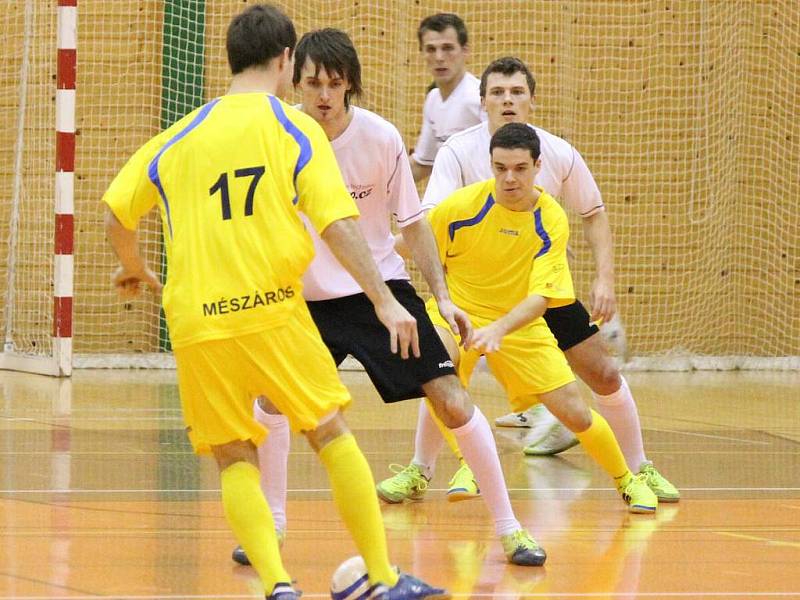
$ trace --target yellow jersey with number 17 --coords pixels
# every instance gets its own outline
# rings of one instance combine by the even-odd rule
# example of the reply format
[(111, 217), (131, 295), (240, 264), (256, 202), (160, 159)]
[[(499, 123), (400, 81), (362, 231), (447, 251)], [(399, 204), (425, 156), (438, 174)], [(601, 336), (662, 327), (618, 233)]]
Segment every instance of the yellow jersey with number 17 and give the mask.
[(556, 200), (537, 186), (540, 195), (532, 210), (521, 212), (509, 210), (495, 202), (495, 179), (472, 184), (455, 192), (433, 209), (428, 215), (438, 246), (440, 259), (445, 268), (448, 287), (454, 303), (470, 314), (496, 321), (529, 295), (540, 295), (548, 299), (548, 307), (564, 306), (574, 301), (574, 290), (566, 253), (569, 232), (567, 216)]
[(358, 215), (358, 210), (344, 184), (332, 150), (324, 132), (312, 118), (264, 92), (221, 96), (197, 109), (154, 138), (137, 151), (112, 182), (103, 199), (124, 227), (135, 230), (138, 220), (158, 202), (161, 213), (167, 260), (167, 277), (162, 299), (173, 346), (178, 347), (210, 340), (249, 334), (284, 323), (302, 299), (301, 277), (313, 257), (313, 244), (297, 212), (301, 209), (320, 233), (335, 220)]

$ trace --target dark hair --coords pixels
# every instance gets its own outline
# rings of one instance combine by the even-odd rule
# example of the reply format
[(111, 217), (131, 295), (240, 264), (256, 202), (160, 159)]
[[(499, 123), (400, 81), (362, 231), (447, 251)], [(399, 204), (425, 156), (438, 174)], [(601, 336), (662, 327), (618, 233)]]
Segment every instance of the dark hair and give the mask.
[(267, 4), (257, 4), (249, 7), (233, 18), (227, 30), (226, 45), (228, 60), (232, 74), (236, 75), (251, 67), (265, 67), (273, 59), (277, 57), (287, 48), (293, 51), (297, 41), (297, 37), (292, 21), (277, 7)]
[(499, 128), (494, 134), (491, 139), (489, 149), (490, 155), (495, 148), (512, 149), (522, 149), (529, 150), (534, 162), (539, 159), (540, 153), (540, 143), (538, 135), (533, 128), (526, 124), (520, 123), (509, 123)]
[(417, 31), (418, 42), (422, 48), (422, 37), (425, 32), (430, 30), (440, 33), (451, 27), (456, 31), (458, 42), (462, 47), (467, 45), (468, 41), (468, 33), (464, 21), (457, 15), (453, 13), (438, 13), (425, 18), (421, 21)]
[(536, 83), (532, 74), (524, 62), (517, 58), (513, 57), (503, 57), (490, 63), (481, 76), (479, 92), (481, 98), (485, 98), (487, 82), (488, 76), (493, 73), (499, 73), (506, 76), (510, 76), (518, 72), (524, 73), (531, 96), (534, 96)]
[(331, 75), (335, 74), (344, 79), (350, 84), (350, 89), (344, 94), (345, 107), (349, 108), (351, 96), (359, 97), (362, 93), (361, 65), (355, 48), (350, 38), (344, 31), (333, 28), (325, 28), (306, 33), (301, 38), (296, 48), (293, 81), (296, 86), (301, 81), (301, 73), (308, 57), (315, 66), (315, 77), (319, 75), (319, 71), (323, 68)]

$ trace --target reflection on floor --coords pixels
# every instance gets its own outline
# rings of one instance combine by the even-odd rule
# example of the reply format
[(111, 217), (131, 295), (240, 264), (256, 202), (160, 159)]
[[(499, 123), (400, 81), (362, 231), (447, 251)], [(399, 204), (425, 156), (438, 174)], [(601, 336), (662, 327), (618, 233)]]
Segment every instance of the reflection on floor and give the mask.
[[(736, 372), (730, 373), (631, 373), (627, 376), (639, 404), (648, 456), (684, 493), (679, 505), (662, 504), (655, 515), (629, 515), (604, 475), (577, 446), (559, 457), (528, 458), (519, 451), (527, 439), (525, 429), (497, 429), (495, 435), (516, 512), (550, 554), (545, 568), (534, 569), (507, 565), (482, 501), (447, 504), (443, 493), (457, 463), (443, 454), (424, 502), (382, 507), (393, 558), (402, 568), (445, 586), (458, 597), (555, 598), (711, 597), (722, 594), (743, 598), (767, 596), (800, 597), (800, 373)], [(0, 375), (0, 598), (229, 598), (256, 598), (260, 592), (253, 571), (230, 562), (233, 540), (222, 515), (215, 466), (192, 455), (183, 430), (173, 371), (80, 371), (68, 381), (7, 372)], [(296, 438), (290, 459), (289, 534), (284, 550), (285, 561), (307, 597), (327, 597), (328, 581), (337, 564), (356, 552), (330, 503), (325, 474), (304, 440)], [(343, 378), (357, 399), (347, 417), (378, 479), (387, 475), (389, 463), (406, 463), (412, 454), (416, 401), (384, 407), (362, 373), (346, 372)], [(480, 373), (472, 386), (473, 396), (490, 418), (507, 412), (505, 401), (490, 378)]]

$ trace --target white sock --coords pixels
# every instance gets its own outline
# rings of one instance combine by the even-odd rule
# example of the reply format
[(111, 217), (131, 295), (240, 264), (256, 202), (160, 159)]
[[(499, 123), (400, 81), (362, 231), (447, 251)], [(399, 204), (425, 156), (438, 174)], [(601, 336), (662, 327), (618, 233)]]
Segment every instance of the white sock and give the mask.
[(439, 428), (432, 418), (426, 401), (422, 400), (419, 404), (418, 417), (415, 438), (415, 453), (412, 463), (420, 467), (426, 478), (431, 479), (435, 470), (436, 460), (444, 444), (444, 438)]
[(257, 421), (270, 431), (264, 442), (258, 448), (258, 454), (261, 477), (260, 481), (262, 490), (272, 512), (276, 530), (285, 531), (287, 526), (286, 511), (287, 481), (287, 468), (290, 445), (290, 431), (288, 419), (284, 415), (267, 413), (261, 409), (257, 399), (254, 404), (254, 415)]
[(459, 446), (468, 465), (473, 472), (487, 506), (495, 522), (496, 533), (500, 536), (509, 534), (521, 528), (511, 506), (494, 438), (488, 421), (476, 405), (471, 419), (464, 425), (451, 430), (458, 440)]
[(642, 463), (647, 460), (644, 452), (640, 421), (637, 407), (624, 376), (620, 375), (621, 385), (617, 391), (607, 396), (603, 396), (593, 393), (598, 411), (608, 422), (616, 438), (626, 460), (628, 467), (634, 474), (638, 472)]

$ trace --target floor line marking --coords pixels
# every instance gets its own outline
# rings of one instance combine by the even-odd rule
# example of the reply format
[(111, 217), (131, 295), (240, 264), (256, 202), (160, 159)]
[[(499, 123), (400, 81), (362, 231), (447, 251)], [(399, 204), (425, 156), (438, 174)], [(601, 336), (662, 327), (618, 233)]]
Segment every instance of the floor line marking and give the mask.
[(645, 430), (671, 433), (690, 436), (706, 438), (717, 439), (740, 442), (745, 444), (764, 445), (769, 445), (774, 442), (769, 441), (762, 441), (743, 439), (738, 437), (734, 437), (710, 434), (704, 434), (696, 432), (656, 428), (648, 428)]
[(748, 535), (744, 534), (725, 531), (714, 531), (715, 534), (751, 541), (762, 542), (772, 546), (784, 546), (796, 548), (800, 548), (800, 542), (795, 542), (779, 540), (757, 536)]
[[(129, 456), (133, 454), (141, 456), (175, 455), (196, 456), (190, 447), (186, 449), (170, 451), (158, 450), (154, 451), (146, 450), (114, 451), (80, 451), (70, 450), (69, 454), (73, 456), (111, 456), (122, 455)], [(42, 450), (38, 451), (0, 451), (0, 456), (45, 456), (65, 453), (58, 450)], [(800, 450), (778, 450), (774, 451), (752, 451), (753, 455), (761, 457), (768, 456), (795, 456), (800, 455)], [(683, 451), (648, 449), (648, 454), (669, 456), (686, 455), (697, 456), (697, 451)], [(703, 456), (718, 455), (726, 456), (742, 454), (734, 450), (703, 450)], [(363, 451), (364, 455), (369, 457), (386, 456), (396, 456), (397, 452), (391, 451)], [(290, 457), (308, 456), (317, 455), (312, 452), (291, 452)], [(542, 460), (551, 460), (553, 457), (541, 457)], [(566, 457), (580, 455), (576, 454), (565, 454)], [(509, 455), (504, 453), (501, 458)]]
[[(0, 489), (0, 497), (5, 494), (102, 494), (125, 493), (138, 494), (157, 493), (161, 494), (202, 493), (220, 493), (220, 488), (209, 488), (207, 489), (54, 489)], [(681, 491), (695, 491), (699, 492), (720, 491), (743, 492), (800, 492), (800, 487), (681, 487)], [(520, 492), (540, 492), (544, 491), (565, 492), (617, 492), (612, 487), (581, 487), (577, 488), (565, 487), (554, 488), (550, 487), (533, 488), (515, 487), (509, 487), (507, 491)], [(330, 488), (295, 488), (286, 490), (291, 493), (325, 493), (330, 492)], [(428, 488), (428, 491), (439, 492), (446, 492), (449, 488)]]

